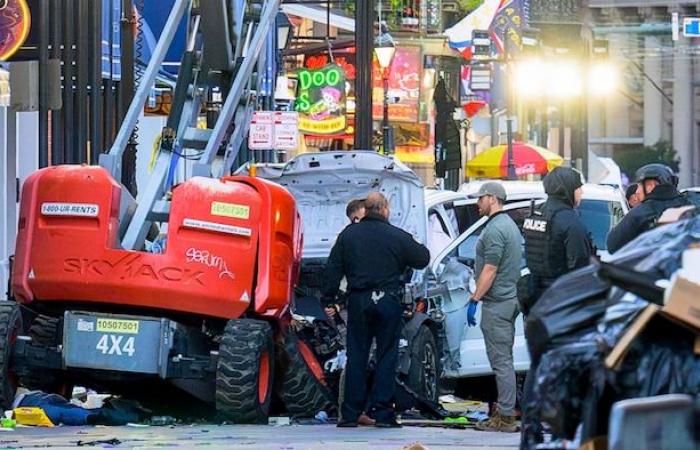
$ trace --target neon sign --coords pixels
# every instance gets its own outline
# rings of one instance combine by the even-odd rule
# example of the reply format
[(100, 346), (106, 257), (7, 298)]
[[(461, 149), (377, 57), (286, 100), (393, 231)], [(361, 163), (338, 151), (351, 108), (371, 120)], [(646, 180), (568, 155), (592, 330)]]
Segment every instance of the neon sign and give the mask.
[(330, 64), (318, 70), (301, 69), (297, 72), (298, 84), (299, 88), (295, 105), (295, 109), (299, 114), (299, 130), (318, 134), (333, 134), (344, 130), (346, 126), (345, 113), (345, 73), (341, 66)]

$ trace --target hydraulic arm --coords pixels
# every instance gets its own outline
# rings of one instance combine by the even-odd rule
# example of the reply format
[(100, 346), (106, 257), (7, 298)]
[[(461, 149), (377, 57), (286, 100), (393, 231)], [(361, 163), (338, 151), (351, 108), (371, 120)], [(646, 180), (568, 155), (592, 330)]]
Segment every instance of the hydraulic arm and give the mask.
[[(170, 114), (163, 130), (155, 163), (147, 185), (141, 190), (137, 206), (124, 188), (122, 195), (120, 222), (123, 230), (121, 244), (124, 249), (142, 250), (144, 241), (152, 223), (167, 221), (170, 208), (168, 193), (172, 185), (176, 168), (186, 160), (194, 161), (189, 176), (221, 176), (229, 173), (247, 133), (253, 110), (263, 95), (270, 95), (275, 74), (276, 29), (274, 25), (281, 0), (176, 0), (144, 75), (109, 153), (101, 155), (99, 164), (110, 172), (116, 181), (121, 179), (121, 162), (128, 140), (141, 113), (167, 51), (181, 23), (186, 20), (188, 32), (185, 51), (182, 58)], [(208, 104), (221, 104), (212, 128), (199, 128), (198, 123), (202, 114), (202, 106)], [(223, 161), (214, 174), (212, 164), (218, 155), (223, 155)]]

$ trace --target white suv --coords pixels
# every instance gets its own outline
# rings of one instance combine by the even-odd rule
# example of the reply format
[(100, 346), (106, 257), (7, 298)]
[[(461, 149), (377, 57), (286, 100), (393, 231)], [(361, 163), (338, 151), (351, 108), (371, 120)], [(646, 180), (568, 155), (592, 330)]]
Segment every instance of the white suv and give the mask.
[[(431, 315), (444, 316), (447, 357), (443, 367), (445, 378), (458, 378), (491, 374), (480, 327), (466, 327), (466, 307), (470, 294), (464, 285), (473, 284), (473, 269), (476, 242), (487, 219), (478, 216), (475, 200), (467, 196), (476, 193), (485, 181), (464, 184), (458, 193), (434, 191), (426, 193), (426, 207), (428, 214), (428, 245), (435, 254), (431, 254), (429, 300)], [(583, 188), (583, 196), (579, 211), (600, 253), (606, 254), (605, 240), (610, 229), (617, 224), (628, 210), (623, 194), (619, 190), (609, 186), (585, 184)], [(520, 228), (533, 205), (533, 199), (536, 207), (547, 199), (541, 182), (503, 181), (507, 196), (505, 209)], [(522, 315), (517, 317), (514, 353), (516, 371), (526, 371), (529, 366), (529, 357), (525, 342)], [(525, 284), (529, 273), (523, 257), (521, 285)], [(457, 232), (458, 236), (443, 247), (444, 238), (440, 234), (452, 236)], [(445, 225), (441, 230), (435, 223)], [(481, 307), (476, 314), (479, 321)]]

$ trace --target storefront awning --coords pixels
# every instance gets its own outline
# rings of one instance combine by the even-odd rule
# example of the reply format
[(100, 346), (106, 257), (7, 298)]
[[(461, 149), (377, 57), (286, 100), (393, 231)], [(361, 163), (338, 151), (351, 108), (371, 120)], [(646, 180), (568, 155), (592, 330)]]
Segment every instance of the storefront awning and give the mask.
[[(297, 4), (286, 4), (282, 3), (281, 8), (284, 13), (308, 19), (318, 23), (327, 23), (328, 13), (325, 7)], [(355, 22), (354, 18), (347, 15), (342, 11), (331, 9), (330, 14), (330, 25), (339, 29), (351, 32), (355, 32)]]

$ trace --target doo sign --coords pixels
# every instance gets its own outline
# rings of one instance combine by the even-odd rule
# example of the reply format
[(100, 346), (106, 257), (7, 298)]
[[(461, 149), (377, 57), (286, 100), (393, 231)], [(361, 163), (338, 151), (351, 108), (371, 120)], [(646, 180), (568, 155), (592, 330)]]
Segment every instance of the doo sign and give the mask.
[(345, 74), (343, 69), (334, 63), (317, 70), (311, 70), (305, 69), (298, 71), (298, 92), (295, 109), (299, 114), (299, 130), (315, 134), (333, 134), (343, 131), (346, 127), (345, 104), (346, 100), (345, 93)]

